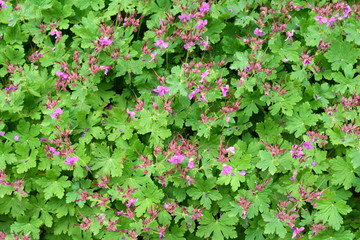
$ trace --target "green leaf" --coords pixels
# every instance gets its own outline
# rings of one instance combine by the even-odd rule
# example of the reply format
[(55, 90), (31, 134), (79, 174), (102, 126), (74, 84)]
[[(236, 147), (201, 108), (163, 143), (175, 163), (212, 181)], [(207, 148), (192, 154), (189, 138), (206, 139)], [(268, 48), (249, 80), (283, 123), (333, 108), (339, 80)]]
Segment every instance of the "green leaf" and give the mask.
[(123, 167), (122, 161), (125, 156), (125, 151), (124, 151), (119, 148), (115, 149), (112, 155), (110, 155), (110, 151), (109, 148), (103, 145), (97, 144), (93, 144), (91, 145), (92, 151), (92, 153), (95, 157), (94, 164), (91, 168), (95, 170), (99, 169), (98, 174), (102, 176), (109, 176), (118, 177), (122, 175)]
[(156, 204), (160, 203), (160, 202), (164, 196), (164, 193), (159, 189), (158, 189), (156, 185), (152, 183), (147, 183), (146, 186), (139, 189), (133, 194), (134, 198), (140, 199), (134, 204), (137, 206), (135, 212), (137, 217), (143, 216), (142, 215), (146, 212), (147, 212), (149, 208), (154, 206)]
[(305, 102), (299, 107), (297, 112), (292, 116), (287, 118), (286, 127), (287, 130), (291, 133), (295, 133), (295, 137), (299, 137), (304, 133), (307, 131), (306, 126), (314, 126), (317, 122), (319, 118), (319, 116), (315, 114), (312, 114), (312, 111), (309, 103)]
[(315, 221), (319, 222), (320, 221), (324, 223), (327, 223), (336, 230), (339, 230), (343, 221), (343, 219), (341, 215), (345, 215), (351, 212), (352, 208), (348, 206), (344, 200), (334, 201), (335, 197), (335, 193), (328, 193), (323, 196), (327, 198), (326, 199), (322, 199), (318, 201), (316, 207), (314, 208), (318, 210), (319, 211), (315, 213)]
[(262, 169), (262, 171), (269, 169), (269, 173), (272, 175), (274, 175), (277, 169), (277, 167), (279, 164), (279, 162), (274, 159), (274, 158), (269, 151), (266, 151), (263, 150), (259, 151), (259, 156), (261, 160), (256, 165), (256, 167)]
[(233, 239), (237, 237), (237, 233), (236, 233), (234, 225), (237, 223), (237, 219), (226, 216), (226, 214), (222, 215), (220, 218), (215, 220), (213, 216), (212, 215), (208, 213), (204, 213), (204, 215), (199, 222), (200, 224), (196, 233), (196, 236), (201, 237), (204, 239), (210, 237), (211, 235), (213, 240), (214, 239), (221, 240), (230, 238)]
[(39, 219), (31, 218), (30, 220), (28, 216), (24, 216), (17, 219), (17, 221), (13, 224), (11, 226), (12, 231), (13, 231), (16, 233), (22, 233), (29, 236), (30, 235), (35, 239), (41, 239), (39, 238), (40, 232), (40, 226), (41, 226), (43, 222)]
[(261, 215), (266, 223), (264, 233), (267, 234), (277, 234), (280, 238), (284, 238), (287, 232), (286, 227), (285, 229), (285, 224), (276, 217), (276, 214), (274, 210), (270, 210), (272, 211), (267, 212)]
[(341, 157), (337, 157), (337, 158), (331, 160), (330, 163), (331, 169), (334, 171), (331, 176), (331, 182), (336, 185), (343, 185), (345, 190), (349, 189), (352, 185), (353, 180), (355, 180), (356, 176), (355, 178), (354, 170), (350, 162), (346, 161), (342, 158)]
[(332, 69), (336, 71), (340, 69), (340, 68), (345, 69), (346, 69), (349, 64), (352, 66), (356, 63), (357, 59), (359, 56), (360, 52), (358, 48), (354, 48), (352, 44), (348, 42), (340, 41), (334, 41), (336, 42), (332, 43), (327, 51), (324, 55), (328, 60), (331, 64)]
[(44, 188), (45, 199), (49, 199), (54, 196), (59, 197), (57, 198), (62, 199), (64, 195), (65, 189), (71, 186), (71, 182), (67, 180), (68, 178), (67, 176), (63, 176), (57, 179), (53, 177), (49, 178), (41, 178), (37, 180), (35, 182)]

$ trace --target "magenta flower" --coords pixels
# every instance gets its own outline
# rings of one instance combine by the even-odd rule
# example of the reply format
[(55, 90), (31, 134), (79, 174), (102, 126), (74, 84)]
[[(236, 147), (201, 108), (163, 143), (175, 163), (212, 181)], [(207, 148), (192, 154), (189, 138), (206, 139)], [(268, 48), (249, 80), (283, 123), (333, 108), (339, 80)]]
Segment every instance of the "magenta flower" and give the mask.
[(58, 78), (59, 76), (61, 80), (67, 80), (69, 76), (68, 74), (61, 71), (57, 71), (56, 73), (58, 76)]
[(283, 61), (286, 62), (290, 61), (290, 59), (284, 58)]
[(59, 116), (59, 115), (63, 113), (63, 110), (61, 108), (57, 108), (54, 112), (55, 113), (50, 114), (50, 115), (51, 118), (55, 118)]
[(191, 42), (188, 43), (184, 45), (184, 48), (187, 50), (189, 47), (194, 46), (195, 46), (195, 43), (191, 41)]
[(220, 89), (222, 92), (222, 96), (225, 97), (226, 97), (229, 89), (229, 85), (227, 85), (223, 87), (220, 87)]
[(245, 174), (246, 176), (246, 172), (247, 171), (243, 170), (239, 172), (239, 174), (244, 176)]
[(139, 121), (137, 120), (139, 119), (135, 118), (136, 112), (132, 111), (131, 111), (127, 109), (126, 112), (127, 110), (127, 112), (130, 116), (130, 118), (136, 121)]
[(305, 156), (304, 152), (302, 151), (302, 147), (299, 145), (294, 144), (293, 146), (292, 144), (292, 149), (290, 150), (290, 154), (291, 153), (293, 158), (295, 159), (297, 158), (301, 158)]
[(197, 24), (198, 25), (195, 25), (196, 28), (201, 29), (205, 27), (207, 25), (208, 21), (206, 20), (199, 20)]
[(4, 131), (0, 132), (0, 135), (5, 135), (5, 133), (7, 132)]
[(195, 95), (200, 92), (200, 89), (196, 88), (195, 90), (191, 92), (188, 96), (191, 101), (192, 97), (193, 99)]
[(295, 32), (295, 30), (290, 31), (292, 32), (286, 32), (287, 39), (286, 37), (285, 41), (286, 41), (292, 38)]
[(105, 46), (107, 46), (113, 43), (114, 42), (110, 39), (99, 39), (98, 42)]
[(208, 13), (210, 9), (210, 4), (209, 3), (203, 2), (199, 9), (200, 13)]
[(184, 156), (180, 154), (177, 154), (175, 155), (168, 160), (170, 162), (173, 164), (178, 164), (183, 162), (184, 158)]
[(304, 230), (304, 227), (302, 227), (298, 228), (294, 226), (294, 227), (291, 228), (295, 231), (293, 231), (292, 239), (301, 234), (299, 233)]
[(66, 161), (64, 163), (68, 165), (75, 165), (73, 164), (79, 160), (80, 159), (76, 156), (71, 157), (67, 158), (66, 157)]
[(134, 199), (132, 197), (126, 205), (127, 207), (134, 206), (134, 203), (138, 201), (138, 199)]
[(161, 49), (164, 49), (168, 47), (169, 43), (165, 42), (162, 40), (158, 40), (153, 44), (158, 47), (160, 46)]
[(169, 93), (170, 89), (170, 87), (160, 86), (159, 86), (155, 89), (153, 89), (153, 91), (158, 93), (158, 95), (163, 96), (168, 93)]
[(233, 154), (235, 154), (235, 148), (234, 147), (230, 147), (226, 149), (227, 154), (229, 152), (231, 152)]
[(19, 136), (14, 136), (14, 140), (17, 141), (19, 140)]
[(49, 147), (49, 149), (52, 153), (56, 155), (60, 155), (60, 152), (56, 150), (57, 149), (53, 147)]
[(102, 66), (98, 67), (102, 70), (106, 70), (104, 72), (105, 75), (107, 75), (109, 69), (112, 69), (112, 66), (110, 65), (106, 65), (108, 66)]
[(156, 57), (157, 53), (155, 50), (154, 52), (150, 54), (151, 59), (148, 61), (150, 62), (154, 61)]
[(5, 2), (2, 0), (0, 0), (0, 7), (3, 8), (7, 7), (9, 6), (5, 5)]
[(192, 158), (190, 158), (188, 162), (188, 168), (192, 168), (191, 169), (195, 167), (194, 163), (194, 159)]
[(230, 166), (223, 165), (223, 170), (221, 172), (222, 175), (225, 175), (229, 173), (234, 169)]
[(264, 34), (262, 30), (258, 28), (256, 28), (253, 33), (256, 35), (261, 36), (265, 35)]
[(312, 149), (314, 146), (309, 142), (307, 141), (303, 143), (302, 146), (306, 148), (307, 149)]
[(313, 18), (317, 21), (319, 21), (319, 23), (326, 23), (327, 22), (327, 18), (325, 17), (317, 16)]
[(62, 34), (62, 32), (56, 29), (53, 29), (50, 33), (51, 36), (54, 36), (55, 34), (55, 39), (60, 38), (61, 38)]
[(180, 20), (180, 21), (185, 23), (186, 22), (191, 20), (189, 19), (191, 19), (189, 15), (185, 14), (183, 14), (178, 17)]

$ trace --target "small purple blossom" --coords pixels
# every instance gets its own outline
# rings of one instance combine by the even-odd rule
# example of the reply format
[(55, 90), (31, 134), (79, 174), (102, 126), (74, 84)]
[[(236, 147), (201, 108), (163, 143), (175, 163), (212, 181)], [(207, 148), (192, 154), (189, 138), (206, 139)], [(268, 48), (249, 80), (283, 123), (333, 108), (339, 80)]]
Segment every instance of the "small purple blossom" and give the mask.
[(198, 25), (195, 25), (196, 28), (201, 29), (205, 27), (207, 25), (208, 21), (206, 20), (199, 20), (197, 24)]
[(188, 162), (188, 168), (192, 169), (193, 168), (195, 167), (194, 163), (194, 159), (192, 158), (190, 158)]
[(128, 203), (126, 205), (127, 207), (134, 206), (134, 203), (138, 201), (138, 199), (130, 199)]
[(200, 92), (200, 89), (196, 88), (195, 90), (191, 92), (188, 96), (191, 101), (192, 97), (193, 99), (195, 95)]
[(220, 174), (225, 175), (226, 175), (232, 171), (233, 169), (231, 166), (223, 165), (223, 169)]
[(184, 158), (184, 156), (180, 154), (177, 154), (175, 155), (168, 160), (170, 162), (173, 164), (178, 164), (183, 162)]
[(5, 135), (5, 133), (7, 132), (4, 131), (0, 132), (0, 136)]
[(284, 58), (283, 61), (286, 62), (290, 61), (290, 59), (286, 58)]
[(312, 166), (316, 166), (317, 165), (315, 160), (314, 162), (313, 160), (312, 165)]
[(312, 149), (314, 146), (309, 142), (307, 141), (303, 143), (302, 146), (306, 148), (307, 149)]
[(188, 43), (184, 45), (184, 47), (186, 50), (190, 47), (195, 46), (195, 43), (191, 41), (191, 42)]
[(199, 9), (200, 13), (208, 13), (210, 9), (210, 4), (205, 2), (202, 2), (202, 4)]
[(313, 18), (320, 23), (326, 23), (327, 22), (327, 18), (325, 17), (317, 16)]
[(226, 150), (227, 153), (230, 152), (233, 154), (235, 154), (235, 148), (233, 147), (228, 147)]
[(67, 80), (69, 76), (68, 74), (61, 71), (57, 71), (56, 73), (58, 76), (58, 78), (59, 76), (61, 80)]
[(14, 136), (14, 140), (17, 141), (19, 140), (19, 136)]
[(302, 227), (298, 228), (294, 226), (295, 227), (292, 227), (293, 232), (292, 239), (301, 234), (299, 233), (304, 230), (304, 227)]
[(80, 159), (76, 156), (71, 157), (67, 158), (66, 157), (66, 161), (64, 163), (68, 165), (75, 165), (73, 164), (79, 160)]
[(232, 9), (228, 9), (229, 12), (232, 12), (234, 10)]
[(161, 49), (164, 49), (168, 47), (169, 43), (168, 42), (164, 42), (164, 41), (160, 39), (161, 40), (157, 40), (154, 44), (154, 46), (159, 47), (159, 45)]
[(224, 86), (220, 87), (220, 89), (222, 92), (222, 96), (225, 97), (226, 97), (229, 89), (229, 85), (225, 85), (227, 86), (222, 87)]
[(243, 170), (239, 172), (239, 174), (244, 176), (245, 174), (246, 176), (246, 172), (247, 171)]
[(63, 113), (63, 110), (60, 108), (58, 108), (51, 114), (50, 115), (51, 118), (55, 118), (59, 116), (59, 115)]
[(185, 23), (186, 22), (191, 20), (189, 19), (191, 19), (189, 15), (185, 14), (183, 14), (178, 17), (180, 20), (180, 21)]
[(127, 109), (128, 110), (126, 110), (130, 117), (132, 119), (136, 121), (139, 121), (137, 120), (139, 119), (135, 118), (136, 112), (132, 111), (131, 111)]
[(0, 7), (3, 8), (7, 7), (9, 6), (5, 5), (5, 2), (2, 0), (0, 0)]
[(292, 32), (286, 32), (287, 39), (286, 37), (285, 41), (286, 41), (292, 38), (295, 32), (295, 30), (290, 31)]
[(290, 154), (291, 153), (293, 158), (295, 159), (297, 158), (301, 158), (305, 156), (304, 152), (302, 151), (302, 147), (299, 145), (294, 144), (293, 146), (292, 144), (292, 149), (290, 150)]
[(258, 36), (263, 36), (264, 34), (262, 30), (258, 28), (256, 28), (253, 33)]
[(154, 92), (158, 93), (158, 95), (163, 96), (168, 93), (169, 93), (170, 89), (170, 87), (167, 87), (159, 85), (156, 89), (153, 89)]
[(105, 70), (104, 73), (106, 76), (108, 74), (108, 70), (113, 68), (112, 67), (111, 65), (106, 65), (108, 66), (102, 66), (98, 67), (102, 70)]
[(104, 38), (106, 39), (99, 39), (98, 42), (105, 46), (107, 46), (113, 43), (114, 42), (110, 39), (108, 39)]

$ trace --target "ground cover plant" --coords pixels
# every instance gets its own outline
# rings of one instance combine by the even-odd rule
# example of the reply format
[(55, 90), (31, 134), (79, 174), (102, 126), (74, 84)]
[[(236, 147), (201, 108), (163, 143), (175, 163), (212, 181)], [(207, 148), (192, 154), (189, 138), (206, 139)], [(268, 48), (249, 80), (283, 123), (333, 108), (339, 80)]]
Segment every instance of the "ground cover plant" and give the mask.
[(87, 1), (54, 0), (0, 1), (0, 239), (110, 239), (255, 239), (360, 239), (360, 175), (359, 108), (360, 4), (354, 1), (312, 1), (224, 0), (220, 1), (184, 0), (101, 0)]

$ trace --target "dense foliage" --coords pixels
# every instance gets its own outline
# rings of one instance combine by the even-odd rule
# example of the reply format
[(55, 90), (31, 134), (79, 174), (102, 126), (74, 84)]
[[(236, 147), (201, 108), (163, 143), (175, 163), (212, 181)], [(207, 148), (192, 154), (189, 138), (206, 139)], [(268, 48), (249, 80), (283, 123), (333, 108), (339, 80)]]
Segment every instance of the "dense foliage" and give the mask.
[(202, 0), (32, 0), (0, 1), (0, 239), (109, 239), (255, 239), (360, 239), (360, 170), (359, 111), (360, 3), (336, 1), (228, 0), (206, 2)]

